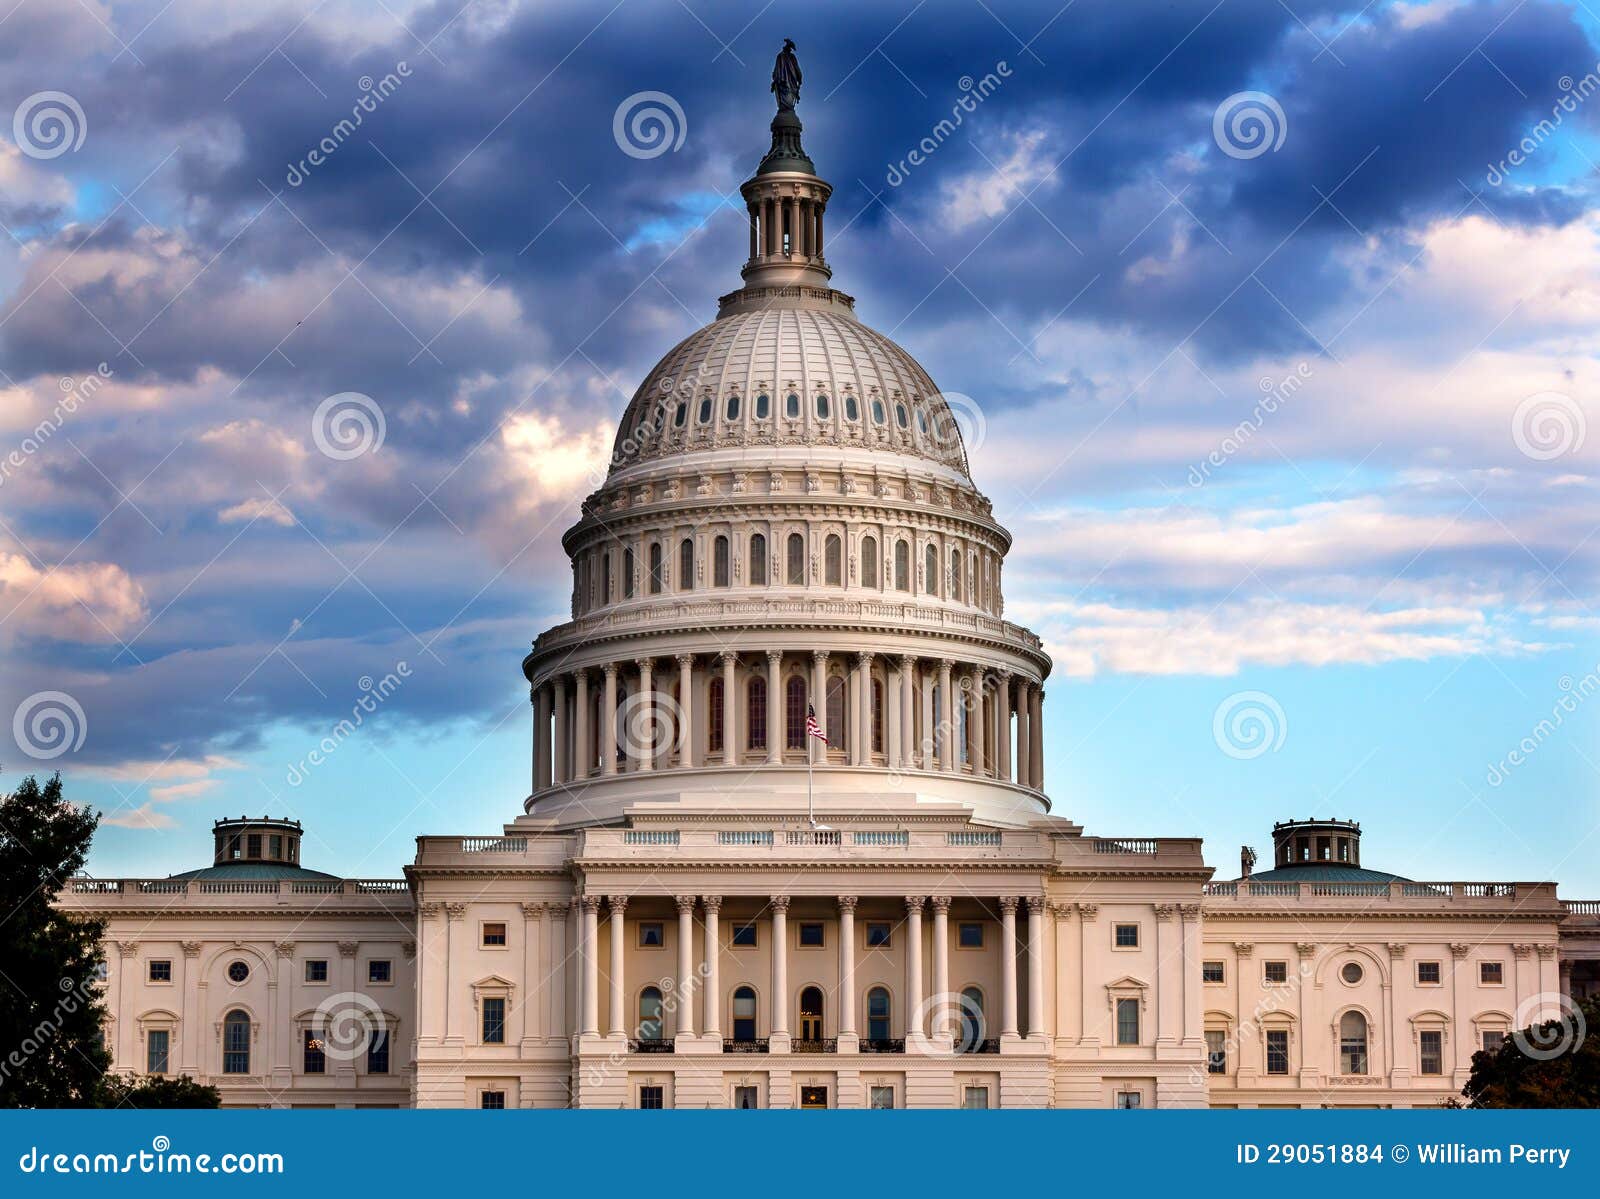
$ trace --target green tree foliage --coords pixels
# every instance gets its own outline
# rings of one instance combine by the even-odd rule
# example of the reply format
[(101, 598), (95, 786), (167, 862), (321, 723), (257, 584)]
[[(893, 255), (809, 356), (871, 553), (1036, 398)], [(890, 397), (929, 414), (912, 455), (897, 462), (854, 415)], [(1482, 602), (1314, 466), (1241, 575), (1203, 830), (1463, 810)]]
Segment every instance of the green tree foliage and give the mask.
[[(1473, 1056), (1471, 1076), (1462, 1092), (1470, 1108), (1600, 1108), (1600, 996), (1567, 1011), (1563, 1020), (1543, 1022), (1508, 1038), (1497, 1052), (1480, 1051)], [(1524, 1050), (1524, 1044), (1539, 1050), (1537, 1057)], [(1545, 1058), (1544, 1052), (1560, 1048), (1557, 1055)]]
[(220, 1094), (216, 1088), (194, 1082), (188, 1075), (176, 1077), (153, 1075), (131, 1078), (107, 1074), (100, 1082), (96, 1095), (96, 1106), (108, 1108), (131, 1108), (140, 1110), (214, 1108), (220, 1107)]
[(41, 786), (31, 775), (10, 795), (0, 796), (0, 1107), (93, 1107), (98, 1084), (110, 1063), (101, 1036), (104, 1012), (97, 980), (102, 963), (103, 920), (73, 918), (58, 911), (54, 904), (67, 879), (82, 870), (99, 817), (87, 808), (75, 808), (65, 803), (58, 774)]

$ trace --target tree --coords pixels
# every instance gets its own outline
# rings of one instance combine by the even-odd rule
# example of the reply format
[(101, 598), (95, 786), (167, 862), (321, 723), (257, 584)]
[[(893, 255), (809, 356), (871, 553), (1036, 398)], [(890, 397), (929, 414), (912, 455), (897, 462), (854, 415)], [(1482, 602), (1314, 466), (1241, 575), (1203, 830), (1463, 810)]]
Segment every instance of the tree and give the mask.
[(1481, 1051), (1474, 1055), (1471, 1075), (1462, 1093), (1470, 1108), (1600, 1108), (1600, 997), (1594, 997), (1565, 1009), (1561, 1019), (1543, 1022), (1508, 1037), (1497, 1052)]
[(131, 1078), (108, 1074), (101, 1079), (96, 1095), (95, 1106), (106, 1108), (130, 1108), (142, 1110), (216, 1108), (220, 1106), (220, 1093), (216, 1088), (195, 1082), (187, 1075), (176, 1077), (153, 1075)]
[(41, 787), (31, 775), (10, 795), (0, 796), (0, 953), (0, 1107), (92, 1107), (98, 1082), (110, 1064), (102, 1036), (103, 1009), (98, 986), (102, 965), (103, 920), (70, 917), (56, 909), (55, 902), (66, 880), (83, 868), (99, 817), (87, 808), (74, 808), (64, 801), (59, 773)]

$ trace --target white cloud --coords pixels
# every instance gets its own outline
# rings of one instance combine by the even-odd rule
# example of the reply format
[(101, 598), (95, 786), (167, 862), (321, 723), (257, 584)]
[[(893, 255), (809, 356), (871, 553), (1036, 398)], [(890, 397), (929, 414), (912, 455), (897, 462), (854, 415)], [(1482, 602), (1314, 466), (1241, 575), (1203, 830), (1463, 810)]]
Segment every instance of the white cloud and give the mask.
[(23, 636), (98, 643), (113, 641), (141, 627), (148, 617), (144, 592), (140, 584), (116, 563), (61, 564), (52, 568), (37, 565), (22, 553), (0, 549), (0, 640), (11, 640)]
[(1053, 162), (1045, 151), (1046, 131), (1041, 129), (1009, 135), (1005, 140), (1009, 148), (1002, 158), (988, 155), (993, 162), (941, 182), (940, 220), (950, 231), (960, 231), (978, 222), (999, 216), (1046, 178)]
[(260, 497), (247, 499), (223, 509), (217, 516), (224, 523), (238, 523), (262, 520), (285, 527), (293, 527), (297, 522), (294, 514), (278, 500), (270, 497)]

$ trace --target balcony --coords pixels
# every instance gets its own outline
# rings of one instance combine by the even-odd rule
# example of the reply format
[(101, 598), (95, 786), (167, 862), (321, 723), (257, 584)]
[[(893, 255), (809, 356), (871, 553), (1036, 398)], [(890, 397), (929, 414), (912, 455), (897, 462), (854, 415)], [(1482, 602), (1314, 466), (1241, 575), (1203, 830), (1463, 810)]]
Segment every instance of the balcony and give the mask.
[(905, 1053), (906, 1045), (905, 1039), (891, 1038), (881, 1039), (864, 1039), (860, 1041), (859, 1048), (861, 1053), (868, 1054), (884, 1054)]
[(956, 1046), (957, 1052), (964, 1054), (1000, 1054), (1000, 1042), (998, 1038), (958, 1042)]
[(794, 1039), (791, 1044), (791, 1051), (795, 1053), (824, 1054), (837, 1053), (837, 1038), (819, 1038), (815, 1039)]
[(723, 1043), (723, 1053), (728, 1054), (763, 1054), (768, 1053), (770, 1043), (768, 1038), (724, 1038)]
[(628, 1052), (644, 1054), (654, 1053), (659, 1054), (663, 1053), (670, 1054), (674, 1052), (674, 1044), (671, 1039), (658, 1038), (635, 1038), (628, 1041)]

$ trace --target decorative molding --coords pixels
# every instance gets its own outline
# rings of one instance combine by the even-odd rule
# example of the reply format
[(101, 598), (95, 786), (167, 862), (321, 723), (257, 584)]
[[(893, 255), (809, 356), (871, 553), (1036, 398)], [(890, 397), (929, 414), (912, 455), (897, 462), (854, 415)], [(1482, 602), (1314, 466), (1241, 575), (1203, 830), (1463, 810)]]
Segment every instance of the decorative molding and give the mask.
[(280, 941), (275, 944), (275, 950), (276, 954), (279, 958), (290, 959), (294, 957), (296, 950), (296, 942), (292, 941)]
[(1099, 911), (1099, 905), (1091, 903), (1078, 903), (1076, 906), (1081, 919), (1086, 922), (1091, 922), (1097, 919)]
[(526, 919), (533, 919), (542, 916), (546, 908), (545, 904), (538, 902), (524, 902), (521, 906), (524, 915)]
[(628, 895), (608, 895), (606, 899), (610, 913), (614, 917), (624, 915), (628, 904)]
[(1156, 904), (1153, 909), (1155, 918), (1158, 922), (1169, 922), (1173, 919), (1177, 912), (1177, 905), (1165, 904)]
[(127, 958), (136, 956), (139, 950), (139, 942), (135, 941), (119, 941), (118, 948), (122, 957)]
[(856, 910), (858, 903), (858, 897), (853, 895), (847, 895), (837, 897), (837, 903), (842, 915), (846, 913), (853, 915)]
[(687, 914), (692, 914), (696, 904), (696, 896), (692, 895), (679, 895), (675, 896), (675, 903), (680, 916)]
[(1234, 942), (1232, 946), (1237, 956), (1241, 958), (1249, 958), (1253, 955), (1255, 947), (1253, 943), (1247, 942)]
[(1453, 957), (1458, 960), (1466, 958), (1470, 953), (1472, 949), (1471, 945), (1463, 943), (1453, 943), (1448, 946)]
[(769, 898), (768, 905), (771, 910), (776, 913), (787, 913), (790, 905), (790, 897), (787, 895), (777, 895)]
[(193, 959), (198, 957), (202, 951), (204, 943), (195, 941), (186, 941), (181, 943), (182, 951), (186, 958)]
[(354, 941), (340, 941), (338, 944), (338, 950), (341, 956), (345, 958), (354, 958), (359, 950), (359, 943)]
[(459, 902), (445, 903), (445, 911), (447, 920), (452, 921), (458, 920), (465, 916), (467, 909), (467, 905)]
[(1397, 942), (1389, 942), (1386, 947), (1390, 958), (1395, 960), (1404, 959), (1406, 956), (1408, 947), (1405, 943)]
[(721, 895), (707, 895), (701, 897), (701, 904), (707, 915), (720, 914), (723, 898)]

